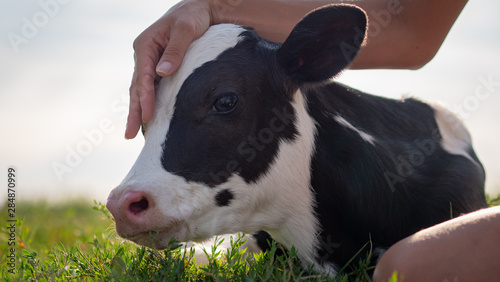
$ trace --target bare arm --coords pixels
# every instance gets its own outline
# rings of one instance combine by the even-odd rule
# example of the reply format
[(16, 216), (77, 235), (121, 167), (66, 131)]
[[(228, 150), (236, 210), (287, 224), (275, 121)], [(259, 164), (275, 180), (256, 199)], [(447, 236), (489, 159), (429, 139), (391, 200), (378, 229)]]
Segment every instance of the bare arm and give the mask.
[(175, 72), (180, 65), (189, 43), (202, 35), (211, 24), (232, 23), (253, 27), (260, 36), (273, 41), (282, 42), (297, 22), (310, 11), (324, 5), (338, 3), (348, 3), (357, 5), (365, 10), (369, 17), (369, 27), (367, 44), (362, 48), (351, 67), (355, 69), (387, 68), (418, 69), (431, 60), (441, 45), (449, 30), (468, 0), (419, 1), (403, 0), (335, 0), (184, 0), (175, 5), (163, 16), (140, 35), (134, 42), (136, 64), (130, 89), (130, 105), (125, 138), (134, 138), (139, 130), (141, 122), (150, 120), (154, 112), (154, 80), (157, 75), (167, 76)]
[[(374, 4), (363, 7), (367, 13), (370, 19), (367, 45), (363, 48), (355, 59), (352, 68), (363, 69), (382, 68), (405, 69), (417, 69), (422, 67), (432, 59), (439, 49), (452, 26), (466, 4), (467, 0), (424, 1), (398, 0), (383, 1), (386, 6), (380, 3), (380, 7), (368, 7)], [(386, 15), (391, 13), (391, 20), (384, 27), (384, 19), (379, 19), (381, 15)], [(358, 4), (357, 0), (352, 2)], [(369, 1), (364, 1), (367, 5)], [(375, 28), (380, 28), (378, 32)]]
[(418, 69), (431, 60), (438, 50), (456, 19), (468, 0), (424, 1), (398, 0), (365, 0), (329, 1), (279, 0), (270, 1), (266, 0), (217, 0), (218, 6), (214, 6), (212, 14), (215, 23), (229, 22), (254, 27), (258, 34), (272, 41), (283, 42), (293, 27), (307, 12), (324, 5), (335, 3), (344, 3), (355, 4), (367, 12), (369, 19), (368, 39), (367, 44), (356, 57), (351, 68), (361, 69), (384, 68), (409, 69)]
[(453, 219), (418, 232), (400, 241), (389, 248), (378, 263), (374, 272), (373, 281), (387, 281), (392, 275), (396, 270), (398, 277), (401, 281), (496, 281), (500, 275), (500, 271), (498, 267), (500, 244), (500, 205), (478, 211)]

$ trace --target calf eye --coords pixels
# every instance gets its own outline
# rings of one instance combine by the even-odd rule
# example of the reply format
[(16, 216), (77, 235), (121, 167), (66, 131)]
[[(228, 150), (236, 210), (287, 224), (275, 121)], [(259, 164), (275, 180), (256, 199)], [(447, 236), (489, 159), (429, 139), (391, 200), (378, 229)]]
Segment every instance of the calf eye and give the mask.
[(227, 114), (233, 111), (235, 108), (238, 101), (238, 96), (234, 93), (224, 93), (217, 98), (213, 106), (213, 109), (222, 114)]

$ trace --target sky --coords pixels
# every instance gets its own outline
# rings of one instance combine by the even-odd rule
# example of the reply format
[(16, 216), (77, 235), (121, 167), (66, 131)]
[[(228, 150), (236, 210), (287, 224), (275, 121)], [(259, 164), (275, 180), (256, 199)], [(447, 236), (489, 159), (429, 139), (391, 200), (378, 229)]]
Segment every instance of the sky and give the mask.
[[(16, 170), (17, 189), (16, 200), (44, 199), (50, 201), (58, 201), (78, 197), (105, 202), (109, 191), (120, 183), (132, 166), (143, 145), (142, 136), (129, 141), (123, 138), (128, 108), (128, 90), (133, 70), (133, 39), (178, 1), (58, 0), (19, 1), (3, 0), (0, 15), (0, 129), (2, 133), (0, 151), (0, 181), (7, 188), (7, 169), (13, 166)], [(487, 172), (487, 193), (500, 194), (500, 147), (497, 142), (500, 137), (500, 18), (496, 15), (500, 9), (500, 2), (493, 0), (475, 0), (468, 3), (435, 58), (423, 68), (415, 71), (403, 70), (347, 70), (337, 80), (368, 93), (395, 98), (411, 96), (430, 101), (437, 101), (447, 106), (461, 117), (471, 133), (475, 149)], [(7, 199), (7, 193), (0, 193), (0, 200)]]

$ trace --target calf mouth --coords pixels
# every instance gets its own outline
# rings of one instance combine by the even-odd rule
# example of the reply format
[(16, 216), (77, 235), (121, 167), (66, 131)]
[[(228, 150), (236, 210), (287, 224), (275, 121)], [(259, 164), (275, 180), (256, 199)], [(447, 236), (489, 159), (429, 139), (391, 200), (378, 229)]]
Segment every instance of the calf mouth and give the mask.
[(131, 241), (139, 245), (148, 247), (154, 249), (162, 250), (168, 248), (172, 242), (179, 242), (183, 241), (185, 230), (180, 224), (175, 224), (168, 227), (158, 230), (152, 230), (144, 231), (125, 235), (119, 234), (121, 237)]

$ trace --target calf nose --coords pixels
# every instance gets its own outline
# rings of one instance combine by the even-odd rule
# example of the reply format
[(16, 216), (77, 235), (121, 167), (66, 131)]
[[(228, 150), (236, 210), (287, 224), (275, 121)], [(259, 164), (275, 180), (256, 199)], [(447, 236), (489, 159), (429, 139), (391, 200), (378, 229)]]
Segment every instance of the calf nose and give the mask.
[(140, 223), (142, 216), (140, 216), (153, 206), (151, 204), (150, 197), (146, 193), (137, 191), (129, 191), (117, 199), (112, 198), (108, 198), (106, 206), (111, 213), (115, 219), (115, 221), (121, 221), (123, 220), (135, 223)]

